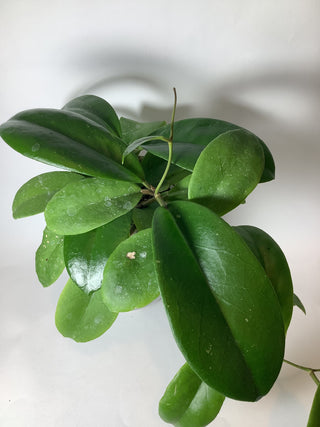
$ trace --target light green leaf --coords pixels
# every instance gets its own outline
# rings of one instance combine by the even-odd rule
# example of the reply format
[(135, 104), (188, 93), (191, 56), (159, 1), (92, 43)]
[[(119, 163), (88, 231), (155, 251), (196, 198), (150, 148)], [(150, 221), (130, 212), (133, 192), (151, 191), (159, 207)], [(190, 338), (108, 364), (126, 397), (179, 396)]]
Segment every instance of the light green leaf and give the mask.
[(75, 342), (86, 342), (94, 339), (100, 336), (112, 326), (118, 314), (110, 312), (102, 300), (101, 294), (101, 290), (94, 292), (89, 295), (84, 293), (76, 284), (69, 280), (62, 292), (58, 301), (55, 317), (56, 327), (63, 336), (72, 338)]
[(185, 364), (178, 372), (168, 386), (159, 404), (159, 414), (164, 421), (181, 427), (204, 427), (214, 420), (219, 412), (224, 401), (225, 397), (204, 383), (192, 370), (188, 364)]
[(271, 283), (262, 267), (252, 252), (235, 231), (217, 215), (205, 207), (188, 201), (178, 201), (168, 205), (168, 209), (160, 207), (155, 212), (153, 222), (153, 236), (154, 254), (161, 294), (176, 342), (190, 366), (205, 383), (226, 396), (240, 400), (255, 401), (268, 392), (278, 376), (283, 360), (285, 335), (280, 305)]
[(64, 258), (66, 267), (70, 277), (84, 292), (88, 293), (95, 291), (101, 287), (104, 269), (107, 261), (110, 255), (116, 248), (120, 242), (129, 237), (131, 222), (131, 217), (130, 213), (118, 218), (100, 227), (85, 233), (79, 235), (65, 236), (64, 243)]
[(188, 195), (190, 199), (208, 207), (218, 214), (223, 215), (237, 206), (242, 203), (259, 182), (264, 168), (264, 156), (262, 148), (257, 137), (243, 130), (239, 129), (222, 134), (215, 139), (203, 150), (198, 159), (191, 177), (188, 189)]
[(63, 254), (64, 238), (63, 236), (57, 235), (49, 230), (48, 227), (44, 229), (42, 242), (37, 250), (35, 259), (36, 263), (36, 272), (39, 280), (41, 284), (45, 287), (49, 286), (57, 280), (63, 271), (65, 266)]
[(167, 123), (165, 121), (145, 122), (138, 122), (127, 118), (121, 117), (120, 122), (122, 133), (122, 139), (127, 145), (134, 141), (145, 136), (147, 136), (154, 132), (161, 127)]
[(133, 310), (137, 308), (143, 307), (151, 302), (159, 296), (158, 282), (153, 259), (153, 254), (151, 240), (151, 229), (145, 229), (133, 235), (121, 243), (110, 256), (106, 265), (103, 277), (102, 288), (103, 299), (111, 311), (123, 312)]
[(293, 288), (290, 270), (284, 254), (276, 242), (266, 233), (258, 228), (251, 226), (239, 226), (233, 228), (241, 236), (257, 258), (263, 267), (275, 290), (281, 307), (285, 328), (287, 330), (291, 321), (293, 306)]
[(53, 196), (49, 202), (45, 210), (45, 217), (47, 225), (50, 229), (58, 234), (65, 235), (72, 235), (84, 233), (108, 223), (132, 210), (140, 200), (141, 196), (140, 187), (129, 182), (119, 181), (110, 179), (96, 178), (91, 178), (75, 183), (69, 184)]
[(76, 98), (67, 103), (62, 109), (73, 112), (93, 121), (98, 124), (106, 128), (110, 132), (117, 136), (121, 137), (121, 131), (120, 122), (114, 110), (110, 104), (102, 98), (92, 95), (84, 95)]
[(35, 177), (26, 182), (17, 192), (14, 199), (12, 209), (14, 218), (16, 219), (33, 215), (43, 212), (48, 202), (54, 194), (69, 183), (78, 181), (84, 178), (83, 176), (75, 173), (58, 171), (56, 172), (51, 172), (42, 174)]
[(318, 385), (313, 401), (311, 410), (308, 421), (307, 427), (319, 427), (320, 423), (320, 385)]

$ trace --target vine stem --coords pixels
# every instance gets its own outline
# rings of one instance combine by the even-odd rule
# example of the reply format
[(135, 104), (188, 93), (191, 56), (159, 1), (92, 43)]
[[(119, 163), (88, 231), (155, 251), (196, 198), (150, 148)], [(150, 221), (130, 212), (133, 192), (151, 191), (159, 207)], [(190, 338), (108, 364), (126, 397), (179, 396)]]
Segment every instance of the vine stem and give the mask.
[(315, 373), (318, 372), (320, 372), (320, 369), (316, 369), (312, 368), (297, 364), (288, 360), (284, 359), (284, 362), (288, 364), (289, 365), (301, 370), (308, 372), (310, 376), (316, 384), (318, 386), (320, 385), (320, 381), (316, 375)]
[(160, 189), (168, 173), (171, 164), (173, 151), (173, 138), (174, 122), (176, 109), (177, 101), (177, 95), (176, 90), (177, 89), (173, 88), (174, 94), (174, 103), (171, 121), (170, 135), (168, 141), (167, 139), (169, 152), (168, 155), (168, 161), (164, 172), (155, 190), (154, 195), (155, 198), (161, 206), (165, 207), (166, 205), (160, 194)]

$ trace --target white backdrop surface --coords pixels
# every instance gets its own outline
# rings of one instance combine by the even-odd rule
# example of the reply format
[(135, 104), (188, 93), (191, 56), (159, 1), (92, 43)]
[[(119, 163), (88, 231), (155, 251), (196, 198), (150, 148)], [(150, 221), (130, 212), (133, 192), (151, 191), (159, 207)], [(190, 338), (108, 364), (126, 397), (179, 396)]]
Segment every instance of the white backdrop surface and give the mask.
[[(120, 114), (143, 120), (169, 119), (172, 102), (172, 86), (178, 90), (178, 118), (197, 116), (214, 117), (237, 123), (253, 131), (265, 140), (276, 160), (276, 181), (259, 186), (245, 204), (225, 218), (233, 225), (250, 224), (264, 229), (281, 245), (291, 267), (295, 290), (307, 307), (307, 317), (295, 309), (287, 340), (286, 357), (295, 362), (315, 367), (320, 365), (319, 189), (320, 133), (320, 2), (316, 0), (241, 1), (233, 0), (163, 1), (157, 2), (142, 0), (82, 1), (1, 0), (0, 5), (0, 123), (22, 109), (41, 107), (59, 108), (72, 97), (86, 93), (102, 96), (115, 106)], [(122, 315), (105, 335), (90, 343), (78, 344), (60, 336), (54, 325), (54, 313), (57, 300), (66, 280), (65, 275), (49, 288), (43, 290), (34, 272), (34, 253), (41, 240), (44, 221), (41, 215), (16, 221), (11, 218), (11, 203), (16, 190), (28, 179), (51, 168), (23, 157), (2, 143), (0, 147), (1, 200), (0, 223), (1, 230), (0, 371), (0, 426), (7, 427), (164, 427), (157, 413), (157, 404), (166, 386), (184, 361), (173, 340), (160, 300), (145, 309)], [(300, 427), (306, 424), (315, 386), (305, 373), (284, 365), (277, 382), (269, 395), (257, 403), (243, 403), (227, 400), (213, 426), (222, 427)]]

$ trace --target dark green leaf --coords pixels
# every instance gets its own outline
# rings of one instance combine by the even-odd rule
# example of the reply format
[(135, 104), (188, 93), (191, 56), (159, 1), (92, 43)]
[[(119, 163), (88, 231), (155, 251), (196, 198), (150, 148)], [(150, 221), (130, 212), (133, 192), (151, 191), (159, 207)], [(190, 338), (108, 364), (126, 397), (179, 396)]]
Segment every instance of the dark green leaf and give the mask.
[(76, 284), (69, 280), (62, 292), (58, 301), (55, 317), (56, 327), (63, 336), (72, 338), (75, 342), (86, 342), (94, 339), (100, 336), (111, 327), (117, 317), (117, 313), (110, 312), (102, 300), (101, 290), (86, 295)]
[(128, 155), (138, 148), (140, 147), (147, 142), (155, 140), (163, 140), (163, 138), (158, 136), (147, 136), (145, 137), (140, 138), (136, 140), (135, 140), (129, 144), (123, 153), (122, 159), (122, 163), (123, 161), (127, 155)]
[(282, 363), (284, 350), (284, 326), (279, 303), (271, 283), (259, 262), (237, 233), (219, 217), (207, 208), (191, 202), (178, 201), (168, 205), (168, 209), (158, 208), (155, 213), (153, 221), (153, 240), (160, 290), (173, 332), (178, 345), (190, 366), (204, 382), (224, 395), (235, 399), (253, 401), (258, 399), (269, 391), (277, 377)]
[(62, 109), (73, 112), (93, 121), (98, 124), (106, 128), (110, 132), (117, 136), (121, 137), (121, 131), (120, 122), (114, 110), (110, 104), (102, 98), (92, 95), (84, 95), (76, 98), (67, 103)]
[(188, 187), (190, 182), (191, 176), (192, 175), (188, 175), (177, 183), (169, 192), (164, 195), (165, 200), (173, 200), (171, 201), (178, 200), (188, 200)]
[(202, 427), (207, 426), (210, 422), (214, 420), (219, 412), (224, 401), (225, 397), (204, 383), (192, 370), (186, 363), (179, 371), (170, 383), (159, 403), (159, 414), (164, 421), (182, 427)]
[(143, 307), (151, 302), (160, 295), (153, 257), (153, 253), (151, 241), (151, 229), (149, 228), (134, 234), (126, 240), (121, 243), (110, 256), (105, 268), (103, 277), (102, 288), (103, 299), (111, 311), (121, 312), (128, 311)]
[[(225, 121), (207, 118), (193, 118), (174, 122), (174, 136), (173, 141), (182, 141), (199, 145), (204, 148), (207, 145), (218, 136), (231, 130), (240, 129), (244, 129), (239, 126)], [(268, 148), (260, 138), (259, 141), (263, 149), (265, 158), (265, 166), (260, 182), (266, 182), (274, 179), (275, 173), (275, 167), (273, 158)], [(157, 134), (167, 137), (170, 135), (170, 124), (161, 129), (157, 130)], [(197, 157), (196, 156), (193, 163), (195, 164)]]
[(297, 306), (300, 310), (302, 310), (305, 315), (306, 315), (306, 310), (304, 306), (299, 297), (295, 294), (293, 294), (293, 306)]
[(140, 231), (144, 229), (149, 228), (151, 227), (152, 223), (153, 216), (156, 209), (159, 205), (157, 202), (152, 202), (152, 203), (142, 208), (135, 208), (132, 213), (132, 218), (137, 230)]
[(139, 201), (141, 197), (140, 187), (134, 184), (128, 182), (99, 178), (93, 178), (71, 183), (55, 194), (48, 204), (45, 210), (45, 217), (47, 224), (50, 229), (58, 234), (65, 235), (72, 235), (84, 233), (108, 223), (132, 210)]
[(312, 405), (311, 411), (309, 417), (307, 427), (319, 427), (320, 425), (320, 385), (318, 385), (314, 398)]
[(65, 266), (64, 262), (63, 251), (64, 241), (64, 237), (56, 234), (52, 232), (47, 228), (44, 229), (42, 242), (41, 244), (36, 252), (36, 258), (35, 256), (36, 266), (36, 272), (39, 280), (41, 284), (45, 287), (49, 286), (57, 280), (63, 271)]
[(132, 154), (126, 158), (125, 167), (121, 165), (122, 154), (126, 145), (118, 138), (110, 133), (103, 127), (81, 115), (65, 110), (43, 109), (22, 111), (7, 122), (0, 126), (0, 135), (13, 149), (26, 156), (42, 162), (91, 176), (107, 177), (134, 182), (140, 182), (143, 178), (143, 171), (137, 158)]
[(43, 212), (48, 202), (54, 194), (68, 184), (85, 178), (83, 176), (75, 173), (56, 171), (58, 172), (51, 172), (42, 174), (35, 177), (26, 182), (18, 191), (14, 199), (12, 209), (14, 218), (16, 219), (33, 215)]
[(145, 136), (147, 136), (154, 132), (161, 127), (167, 123), (164, 121), (148, 122), (144, 122), (144, 123), (121, 117), (120, 122), (122, 133), (122, 139), (127, 145), (134, 141)]
[(264, 154), (258, 139), (256, 136), (243, 130), (237, 129), (223, 134), (219, 136), (207, 145), (200, 155), (194, 168), (188, 188), (188, 198), (208, 207), (218, 214), (223, 215), (237, 206), (242, 203), (259, 182), (264, 168)]
[(103, 271), (109, 256), (116, 248), (120, 242), (129, 237), (131, 222), (131, 214), (126, 214), (112, 221), (107, 224), (83, 234), (70, 236), (65, 236), (64, 245), (64, 258), (66, 267), (70, 277), (84, 292), (89, 293), (100, 288), (103, 276)]
[(284, 254), (276, 242), (266, 233), (258, 228), (251, 226), (239, 226), (234, 228), (243, 239), (262, 265), (276, 292), (282, 311), (285, 328), (287, 330), (291, 320), (293, 307), (293, 289), (292, 280), (289, 267)]

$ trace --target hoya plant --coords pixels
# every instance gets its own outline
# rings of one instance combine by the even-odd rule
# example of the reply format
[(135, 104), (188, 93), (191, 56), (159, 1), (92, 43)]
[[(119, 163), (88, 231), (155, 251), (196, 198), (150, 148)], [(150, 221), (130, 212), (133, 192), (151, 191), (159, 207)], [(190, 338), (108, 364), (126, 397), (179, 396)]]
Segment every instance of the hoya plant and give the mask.
[[(226, 397), (243, 401), (256, 401), (268, 393), (276, 380), (284, 360), (285, 338), (295, 304), (304, 311), (303, 305), (294, 293), (290, 272), (285, 256), (275, 241), (263, 230), (251, 225), (232, 226), (221, 217), (244, 202), (257, 185), (274, 179), (275, 169), (273, 157), (264, 142), (251, 132), (231, 123), (211, 118), (191, 118), (175, 122), (176, 93), (171, 123), (160, 122), (142, 123), (118, 116), (110, 104), (97, 96), (87, 95), (71, 100), (61, 109), (32, 109), (17, 114), (0, 127), (0, 134), (4, 141), (21, 154), (64, 170), (44, 173), (31, 179), (18, 190), (13, 202), (13, 218), (20, 218), (44, 212), (46, 224), (42, 241), (36, 253), (36, 271), (40, 282), (45, 288), (54, 283), (65, 269), (70, 277), (58, 301), (54, 321), (61, 334), (78, 342), (90, 341), (104, 334), (116, 320), (119, 313), (142, 308), (160, 296), (175, 340), (186, 362), (167, 387), (159, 403), (159, 414), (165, 422), (181, 427), (204, 427), (215, 419)], [(291, 365), (309, 372), (318, 386), (307, 427), (320, 426), (320, 390), (317, 370), (286, 361)]]

